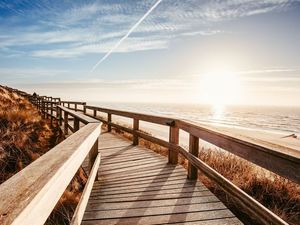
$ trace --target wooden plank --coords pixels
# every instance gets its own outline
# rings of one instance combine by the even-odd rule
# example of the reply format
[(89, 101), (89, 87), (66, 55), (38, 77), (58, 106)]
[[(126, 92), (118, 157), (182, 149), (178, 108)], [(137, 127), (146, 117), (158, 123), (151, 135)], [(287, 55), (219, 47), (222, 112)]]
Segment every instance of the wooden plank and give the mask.
[(72, 225), (80, 225), (89, 199), (90, 194), (92, 190), (93, 185), (96, 178), (98, 169), (100, 164), (101, 156), (101, 154), (99, 153), (96, 158), (93, 166), (90, 172), (88, 179), (86, 183), (79, 202), (74, 212), (72, 219), (70, 223)]
[[(112, 183), (106, 183), (105, 187), (101, 186), (104, 188), (107, 188), (112, 189), (112, 188), (120, 186), (126, 188), (133, 188), (138, 186), (138, 187), (147, 185), (148, 187), (160, 185), (160, 182), (167, 186), (169, 185), (176, 184), (181, 184), (186, 182), (182, 179), (187, 176), (185, 176), (179, 175), (181, 176), (171, 177), (166, 180), (162, 179), (158, 179), (154, 181), (153, 180), (153, 179), (145, 181), (128, 181), (131, 183), (118, 183), (120, 184)], [(96, 184), (95, 187), (96, 188), (97, 188)]]
[[(169, 195), (178, 194), (182, 196), (182, 195), (187, 194), (194, 194), (198, 193), (203, 192), (207, 193), (208, 189), (206, 187), (202, 186), (203, 187), (195, 188), (197, 187), (186, 189), (174, 189), (166, 190), (161, 188), (157, 188), (157, 190), (150, 191), (152, 190), (141, 192), (143, 193), (137, 192), (118, 193), (106, 195), (99, 194), (94, 192), (96, 194), (91, 195), (90, 199), (92, 200), (101, 199), (111, 199), (109, 200), (116, 199), (124, 199), (128, 197), (128, 198), (141, 197), (155, 196), (162, 195)], [(160, 184), (162, 185), (157, 187), (163, 187), (164, 184)]]
[(189, 222), (184, 222), (184, 225), (195, 225), (195, 222), (198, 224), (196, 225), (241, 225), (242, 223), (236, 218), (224, 218), (220, 219), (214, 219), (206, 221), (195, 221)]
[[(133, 217), (128, 217), (113, 219), (106, 219), (88, 220), (84, 220), (82, 224), (85, 225), (101, 225), (99, 224), (111, 225), (115, 224), (122, 225), (127, 224), (125, 225), (136, 224), (143, 224), (147, 225), (154, 224), (180, 223), (187, 222), (193, 222), (196, 224), (201, 224), (197, 221), (206, 221), (210, 225), (214, 225), (214, 219), (227, 218), (234, 218), (233, 214), (227, 209), (222, 209), (224, 210), (208, 211), (196, 212), (190, 213), (186, 213), (170, 214), (164, 215)], [(240, 222), (236, 224), (241, 224)]]
[(117, 169), (126, 168), (135, 167), (138, 165), (144, 166), (149, 166), (153, 164), (161, 163), (165, 163), (166, 161), (167, 160), (156, 158), (151, 158), (147, 159), (141, 159), (130, 161), (132, 160), (128, 160), (128, 163), (124, 162), (120, 163), (115, 163), (107, 165), (103, 165), (101, 168), (101, 171), (113, 170)]
[(126, 217), (130, 217), (149, 216), (164, 215), (169, 214), (169, 215), (181, 213), (199, 212), (206, 211), (219, 210), (226, 209), (226, 208), (222, 203), (218, 202), (213, 202), (215, 203), (196, 204), (190, 205), (179, 205), (181, 206), (176, 205), (171, 207), (170, 206), (164, 207), (150, 207), (138, 209), (133, 209), (129, 210), (125, 209), (121, 210), (96, 211), (86, 212), (85, 215), (85, 220), (98, 219), (113, 219)]
[(51, 212), (64, 191), (82, 163), (100, 133), (100, 123), (87, 125), (64, 141), (53, 148), (21, 171), (5, 182), (0, 187), (0, 218), (0, 224), (6, 225), (9, 224), (18, 224), (22, 225), (43, 224)]
[(90, 198), (90, 203), (97, 203), (116, 202), (125, 202), (132, 201), (130, 202), (149, 200), (155, 200), (168, 199), (172, 199), (177, 198), (175, 199), (182, 198), (200, 197), (205, 196), (210, 196), (213, 194), (209, 191), (200, 191), (202, 192), (183, 193), (162, 194), (151, 195), (141, 196), (126, 197), (112, 198), (96, 198), (94, 199)]
[(116, 190), (104, 190), (94, 191), (91, 197), (95, 197), (95, 199), (98, 197), (105, 196), (116, 197), (120, 197), (131, 196), (129, 197), (137, 196), (141, 196), (141, 192), (143, 196), (152, 195), (157, 193), (161, 194), (162, 193), (168, 194), (175, 193), (188, 193), (207, 190), (207, 188), (203, 186), (189, 185), (181, 184), (174, 187), (170, 185), (166, 185), (163, 183), (160, 185), (152, 187), (134, 188), (130, 189), (130, 190), (126, 189)]
[(154, 200), (146, 201), (139, 201), (134, 203), (130, 202), (115, 203), (97, 204), (89, 204), (86, 209), (86, 211), (101, 211), (113, 209), (127, 209), (155, 207), (167, 206), (182, 205), (197, 204), (201, 203), (214, 202), (219, 202), (218, 198), (214, 196), (205, 196), (203, 197), (184, 198), (178, 199)]
[[(132, 165), (134, 166), (132, 167), (127, 166), (129, 167), (127, 167), (125, 166), (117, 168), (113, 168), (113, 170), (105, 169), (103, 171), (106, 175), (114, 173), (116, 173), (120, 172), (133, 170), (138, 169), (146, 168), (157, 165), (162, 165), (162, 162), (161, 162), (154, 160), (155, 161), (150, 161), (143, 164)], [(102, 168), (99, 169), (102, 170)]]

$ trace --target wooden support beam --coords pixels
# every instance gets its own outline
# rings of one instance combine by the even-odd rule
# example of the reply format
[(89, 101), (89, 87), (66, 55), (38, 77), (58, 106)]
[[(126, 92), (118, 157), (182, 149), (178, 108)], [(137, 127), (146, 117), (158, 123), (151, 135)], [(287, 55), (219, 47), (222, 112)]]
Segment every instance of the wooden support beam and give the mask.
[[(98, 139), (97, 139), (94, 144), (92, 148), (89, 153), (89, 173), (91, 173), (93, 166), (98, 155)], [(95, 177), (95, 180), (98, 180), (98, 171)]]
[(112, 116), (109, 112), (107, 117), (108, 119), (107, 120), (108, 124), (107, 125), (107, 131), (110, 132), (111, 132), (111, 125), (110, 124), (112, 120)]
[(67, 135), (68, 133), (68, 112), (65, 111), (64, 114), (64, 134)]
[[(138, 119), (134, 119), (133, 122), (133, 129), (134, 131), (138, 131), (139, 129), (139, 121)], [(134, 132), (133, 137), (133, 145), (138, 145), (139, 141), (138, 134)]]
[(61, 127), (62, 124), (62, 109), (60, 108), (58, 108), (59, 114), (59, 123)]
[(74, 132), (78, 131), (79, 129), (79, 122), (80, 122), (78, 118), (74, 117)]
[[(189, 152), (193, 155), (198, 158), (199, 152), (199, 138), (191, 134), (190, 133), (189, 142)], [(188, 179), (197, 179), (198, 177), (198, 170), (189, 160), (188, 162)]]
[[(178, 145), (179, 141), (179, 131), (178, 127), (174, 126), (171, 126), (169, 132), (169, 141), (171, 144)], [(173, 147), (169, 148), (168, 157), (168, 162), (171, 164), (177, 164), (178, 162), (178, 149), (176, 148), (171, 148)]]

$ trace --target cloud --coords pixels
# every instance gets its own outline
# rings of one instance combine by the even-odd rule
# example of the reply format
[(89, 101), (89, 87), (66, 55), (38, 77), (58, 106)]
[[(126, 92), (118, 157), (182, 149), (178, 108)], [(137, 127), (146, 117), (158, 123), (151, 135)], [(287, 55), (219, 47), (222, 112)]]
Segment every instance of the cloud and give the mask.
[[(5, 52), (1, 49), (0, 54), (5, 56), (11, 49), (11, 55), (19, 56), (12, 51), (25, 51), (27, 56), (39, 57), (64, 58), (80, 57), (90, 54), (107, 52), (141, 17), (155, 2), (154, 0), (132, 1), (97, 1), (77, 1), (66, 3), (62, 1), (57, 2), (24, 0), (9, 3), (1, 2), (0, 8), (8, 13), (0, 14), (0, 19), (5, 22), (0, 25), (0, 29), (6, 32), (0, 32), (0, 48), (6, 48)], [(224, 32), (218, 29), (214, 29), (214, 25), (222, 21), (274, 11), (286, 10), (296, 1), (290, 0), (266, 0), (262, 1), (248, 0), (221, 1), (217, 0), (206, 0), (202, 1), (196, 0), (164, 0), (140, 25), (132, 34), (133, 35), (121, 44), (115, 51), (120, 52), (128, 52), (167, 48), (173, 40), (182, 36), (209, 35), (214, 35)], [(26, 20), (26, 26), (23, 25)]]

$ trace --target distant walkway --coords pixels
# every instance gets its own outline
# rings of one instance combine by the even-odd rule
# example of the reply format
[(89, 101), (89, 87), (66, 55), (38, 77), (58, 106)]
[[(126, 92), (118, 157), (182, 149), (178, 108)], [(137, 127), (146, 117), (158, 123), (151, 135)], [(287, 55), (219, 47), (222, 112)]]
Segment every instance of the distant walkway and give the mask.
[(99, 170), (99, 181), (95, 181), (94, 186), (83, 218), (82, 225), (108, 224), (164, 224), (177, 223), (207, 225), (242, 224), (205, 186), (198, 181), (193, 181), (186, 179), (186, 172), (182, 166), (167, 164), (167, 159), (155, 153), (148, 149), (138, 146), (134, 146), (128, 141), (110, 133), (105, 133), (100, 135), (99, 140), (99, 150), (101, 154), (101, 162)]

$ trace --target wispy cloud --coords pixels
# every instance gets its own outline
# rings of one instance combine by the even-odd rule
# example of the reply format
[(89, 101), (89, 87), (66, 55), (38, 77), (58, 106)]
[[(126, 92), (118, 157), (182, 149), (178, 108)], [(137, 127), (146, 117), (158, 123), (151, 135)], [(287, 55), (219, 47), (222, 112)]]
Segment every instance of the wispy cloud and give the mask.
[[(1, 14), (0, 19), (7, 22), (0, 24), (0, 29), (6, 32), (0, 32), (0, 47), (6, 49), (5, 53), (0, 50), (0, 54), (5, 55), (9, 51), (26, 51), (26, 56), (60, 58), (79, 57), (87, 54), (102, 53), (106, 52), (114, 46), (126, 33), (156, 1), (152, 0), (136, 1), (96, 1), (75, 1), (67, 4), (63, 2), (35, 1), (24, 0), (20, 2), (1, 2), (0, 8), (11, 13)], [(213, 25), (221, 21), (275, 11), (285, 10), (297, 1), (291, 0), (266, 0), (262, 1), (246, 0), (223, 1), (175, 0), (164, 0), (158, 9), (154, 11), (143, 22), (121, 46), (114, 51), (119, 52), (128, 52), (155, 49), (167, 48), (171, 41), (181, 36), (214, 35), (224, 31), (213, 29)], [(24, 21), (28, 22), (24, 27)]]

